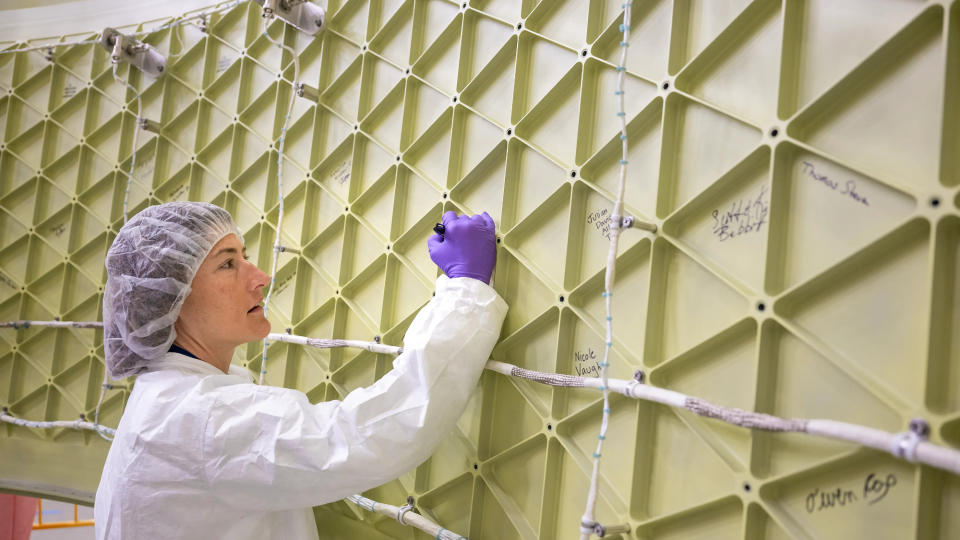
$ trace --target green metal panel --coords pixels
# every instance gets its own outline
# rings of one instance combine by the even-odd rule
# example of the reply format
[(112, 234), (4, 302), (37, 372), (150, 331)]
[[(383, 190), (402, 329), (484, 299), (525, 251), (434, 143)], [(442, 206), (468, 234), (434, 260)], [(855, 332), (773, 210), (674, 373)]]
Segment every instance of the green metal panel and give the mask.
[[(784, 416), (838, 419), (896, 432), (917, 416), (930, 421), (934, 443), (960, 445), (960, 1), (908, 0), (635, 0), (626, 83), (629, 159), (626, 204), (631, 214), (660, 226), (656, 235), (626, 230), (618, 257), (611, 377), (629, 378), (642, 367), (651, 383), (727, 405)], [(321, 90), (319, 103), (296, 99), (284, 147), (284, 192), (276, 192), (277, 150), (293, 76), (292, 57), (266, 40), (258, 6), (247, 2), (209, 20), (206, 34), (191, 24), (147, 38), (169, 57), (167, 74), (153, 81), (123, 67), (120, 72), (142, 95), (142, 115), (163, 125), (160, 134), (141, 132), (129, 200), (130, 211), (167, 200), (207, 200), (228, 208), (244, 231), (248, 251), (263, 269), (269, 266), (280, 197), (286, 209), (281, 242), (303, 253), (282, 255), (270, 312), (274, 331), (399, 343), (414, 313), (429, 299), (435, 270), (424, 243), (443, 210), (492, 213), (502, 234), (494, 285), (511, 306), (494, 358), (534, 370), (588, 374), (604, 345), (603, 272), (609, 237), (604, 224), (615, 192), (621, 155), (614, 95), (623, 0), (330, 1), (326, 30), (312, 38), (274, 21), (268, 32), (299, 51), (302, 81)], [(960, 477), (853, 446), (799, 435), (752, 432), (665, 407), (613, 397), (611, 427), (602, 463), (598, 520), (630, 524), (635, 538), (954, 538), (960, 536)], [(105, 252), (120, 225), (137, 112), (136, 95), (113, 80), (108, 55), (93, 44), (57, 48), (51, 62), (40, 51), (0, 55), (0, 320), (99, 320)], [(365, 495), (400, 505), (407, 495), (445, 527), (476, 539), (577, 538), (601, 411), (600, 394), (486, 374), (457, 429), (420, 468)], [(103, 374), (101, 334), (87, 329), (0, 329), (0, 405), (32, 421), (92, 418)], [(90, 502), (109, 443), (88, 432), (1, 427), (0, 485), (6, 489)], [(268, 383), (301, 389), (314, 401), (334, 399), (385, 374), (392, 359), (366, 352), (313, 350), (277, 343), (270, 345)], [(412, 530), (339, 502), (317, 510), (318, 519), (345, 537), (360, 535), (359, 518), (387, 535), (413, 539)], [(100, 420), (117, 425), (131, 381), (108, 393)], [(235, 362), (259, 372), (260, 343), (238, 349)]]

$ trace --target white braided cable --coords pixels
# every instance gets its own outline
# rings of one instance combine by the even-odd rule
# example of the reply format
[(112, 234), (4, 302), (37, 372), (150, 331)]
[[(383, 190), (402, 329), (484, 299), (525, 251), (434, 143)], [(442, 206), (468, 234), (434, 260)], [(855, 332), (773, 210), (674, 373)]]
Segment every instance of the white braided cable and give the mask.
[[(277, 173), (278, 213), (270, 276), (270, 283), (263, 307), (264, 317), (267, 317), (270, 302), (275, 284), (279, 258), (279, 253), (283, 250), (281, 246), (281, 235), (284, 217), (283, 164), (283, 152), (287, 130), (296, 97), (296, 85), (298, 81), (300, 69), (298, 53), (295, 49), (275, 40), (269, 34), (268, 29), (270, 18), (265, 20), (265, 29), (262, 36), (278, 47), (288, 51), (292, 56), (294, 67), (294, 75), (291, 84), (291, 94), (278, 144), (278, 169)], [(269, 336), (263, 340), (261, 364), (259, 379), (259, 384), (264, 384), (267, 371), (266, 366), (268, 354)]]

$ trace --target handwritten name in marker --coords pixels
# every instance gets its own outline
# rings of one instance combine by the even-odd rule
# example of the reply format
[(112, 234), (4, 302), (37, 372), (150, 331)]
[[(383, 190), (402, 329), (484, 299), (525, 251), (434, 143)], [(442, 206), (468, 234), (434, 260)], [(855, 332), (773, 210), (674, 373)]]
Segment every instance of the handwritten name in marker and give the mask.
[(884, 499), (897, 484), (897, 477), (892, 473), (884, 475), (870, 472), (866, 477), (863, 483), (862, 489), (859, 493), (853, 490), (840, 487), (829, 489), (814, 488), (805, 498), (805, 510), (811, 514), (835, 508), (845, 507), (854, 505), (861, 501), (866, 501), (870, 506)]
[(589, 213), (586, 219), (586, 223), (594, 226), (597, 231), (605, 238), (608, 240), (610, 239), (610, 228), (609, 211), (606, 207)]
[(854, 201), (866, 206), (870, 206), (867, 197), (857, 191), (857, 183), (853, 180), (846, 180), (843, 184), (838, 180), (832, 179), (824, 174), (820, 174), (816, 169), (813, 163), (806, 161), (802, 162), (804, 173), (808, 175), (813, 180), (820, 183), (841, 195), (846, 196)]
[(599, 361), (597, 361), (597, 354), (592, 348), (588, 348), (586, 352), (578, 351), (574, 352), (575, 362), (575, 370), (577, 376), (599, 377), (601, 372), (601, 367)]
[(757, 197), (740, 199), (732, 202), (726, 210), (715, 209), (712, 213), (713, 221), (713, 233), (722, 242), (746, 234), (759, 232), (768, 221), (769, 208), (768, 193), (768, 187), (763, 184)]

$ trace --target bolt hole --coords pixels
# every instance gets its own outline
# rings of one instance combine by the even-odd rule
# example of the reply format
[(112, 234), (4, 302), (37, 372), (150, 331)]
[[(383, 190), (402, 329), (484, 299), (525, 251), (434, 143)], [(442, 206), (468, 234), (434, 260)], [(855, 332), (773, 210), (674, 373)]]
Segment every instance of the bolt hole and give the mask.
[(757, 305), (757, 310), (761, 312), (764, 312), (766, 308), (765, 303), (763, 302), (759, 302)]
[(359, 129), (359, 125), (357, 124), (355, 124), (354, 129), (356, 131), (360, 130)]
[(446, 199), (447, 197), (447, 193), (443, 193), (442, 196), (442, 198)]
[(405, 71), (405, 73), (409, 75), (411, 72), (410, 68), (407, 68)]
[(940, 200), (938, 197), (934, 197), (930, 199), (930, 206), (934, 208), (938, 207), (940, 204)]
[(564, 302), (565, 299), (564, 296), (559, 296), (559, 300), (561, 303)]
[(501, 238), (497, 238), (496, 240), (497, 244), (500, 244), (501, 242)]
[(588, 55), (588, 51), (587, 49), (583, 49), (581, 52), (581, 56), (584, 57), (586, 57)]
[(752, 488), (751, 484), (749, 482), (745, 482), (743, 485), (743, 488), (745, 492), (750, 492)]
[(478, 470), (478, 464), (476, 463), (473, 464), (473, 469), (476, 470)]
[(516, 28), (518, 31), (523, 29), (523, 25), (522, 21), (521, 23), (517, 23)]
[(512, 128), (507, 128), (506, 133), (509, 136), (513, 135), (512, 134)]
[(662, 85), (663, 90), (668, 90), (670, 86), (670, 83), (668, 82), (664, 82)]
[(349, 206), (345, 206), (345, 211), (349, 211)]
[(570, 173), (570, 177), (573, 178), (575, 178), (577, 175), (576, 171), (571, 171)]
[(770, 132), (770, 136), (773, 137), (777, 137), (779, 133), (779, 131), (777, 128), (773, 128)]
[(548, 424), (547, 426), (547, 430), (550, 431), (552, 430), (552, 424)]
[(399, 156), (396, 156), (396, 161), (399, 162), (401, 161), (401, 156), (397, 155)]

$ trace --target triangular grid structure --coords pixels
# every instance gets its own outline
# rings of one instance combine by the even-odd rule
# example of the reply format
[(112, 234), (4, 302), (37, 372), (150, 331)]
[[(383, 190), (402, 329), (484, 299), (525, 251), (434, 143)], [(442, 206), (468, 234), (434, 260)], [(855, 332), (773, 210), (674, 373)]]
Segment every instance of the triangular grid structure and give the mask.
[[(834, 418), (899, 432), (916, 415), (930, 421), (933, 441), (960, 447), (960, 98), (960, 2), (907, 0), (777, 1), (655, 0), (634, 4), (629, 43), (621, 44), (622, 0), (330, 0), (325, 29), (312, 39), (275, 20), (266, 31), (300, 52), (301, 81), (320, 90), (319, 102), (297, 99), (286, 135), (283, 194), (276, 191), (277, 151), (294, 69), (290, 54), (270, 44), (255, 2), (245, 2), (204, 22), (155, 32), (145, 38), (170, 58), (166, 75), (154, 81), (123, 65), (118, 72), (139, 94), (114, 81), (108, 56), (96, 45), (55, 46), (51, 61), (40, 51), (0, 54), (0, 319), (100, 320), (105, 253), (120, 226), (137, 115), (159, 122), (160, 133), (141, 132), (128, 202), (129, 213), (169, 200), (206, 200), (234, 214), (252, 258), (264, 269), (270, 262), (281, 198), (286, 206), (281, 240), (300, 254), (282, 253), (269, 316), (275, 331), (399, 344), (416, 311), (429, 300), (436, 272), (424, 245), (444, 210), (491, 213), (498, 226), (498, 263), (493, 285), (512, 307), (492, 358), (543, 371), (589, 375), (604, 344), (603, 274), (621, 150), (614, 94), (620, 46), (631, 46), (625, 77), (629, 167), (625, 211), (660, 228), (656, 234), (625, 230), (618, 255), (611, 376), (626, 378), (642, 368), (651, 383), (727, 405), (784, 416)], [(959, 537), (960, 479), (849, 445), (790, 434), (754, 433), (659, 406), (616, 398), (601, 472), (597, 519), (651, 538)], [(472, 539), (577, 538), (601, 407), (598, 393), (553, 388), (486, 372), (457, 429), (422, 466), (366, 495), (395, 504), (413, 494), (420, 511)], [(104, 367), (101, 334), (87, 329), (0, 329), (0, 404), (16, 415), (38, 420), (92, 419)], [(0, 454), (47, 456), (40, 461), (3, 460), (0, 476), (12, 485), (44, 484), (35, 492), (91, 502), (108, 444), (89, 433), (1, 426)], [(390, 358), (347, 349), (316, 351), (273, 342), (267, 383), (304, 390), (312, 401), (336, 399), (389, 371)], [(395, 522), (337, 503), (316, 510), (319, 522), (363, 520), (379, 534), (410, 535)], [(103, 403), (100, 422), (116, 426), (133, 381), (119, 382)], [(239, 349), (234, 362), (258, 372), (261, 343)], [(881, 474), (890, 492), (881, 501), (863, 495), (864, 483)], [(74, 472), (65, 480), (51, 464), (68, 457)], [(839, 509), (820, 493), (854, 493)]]

